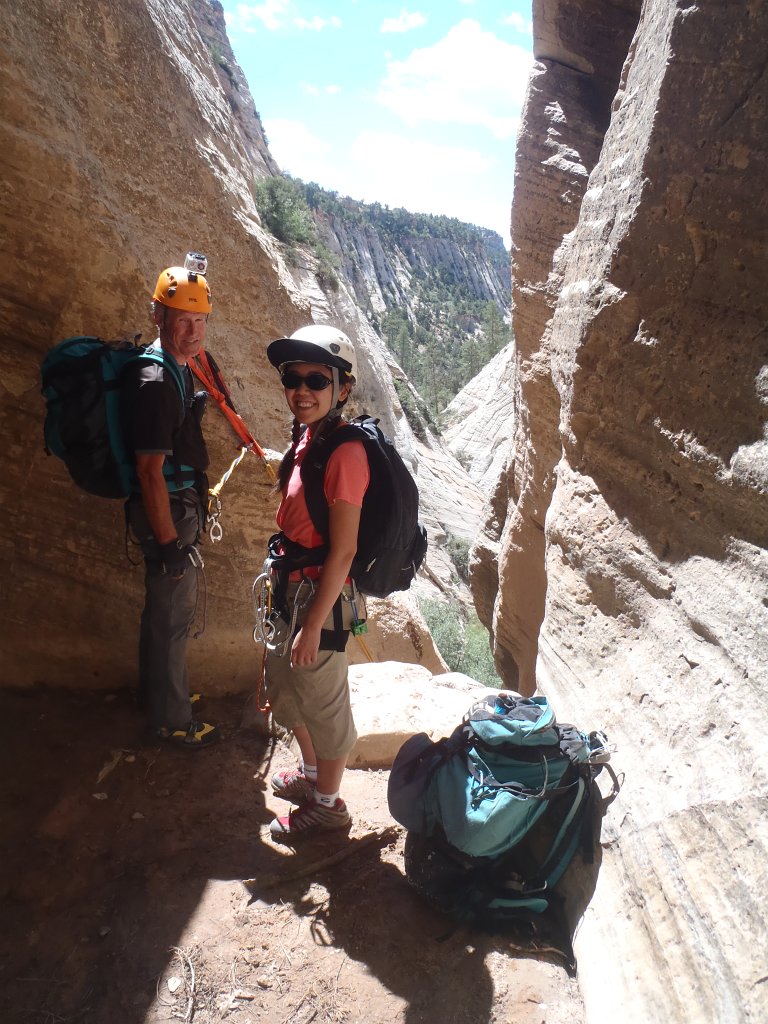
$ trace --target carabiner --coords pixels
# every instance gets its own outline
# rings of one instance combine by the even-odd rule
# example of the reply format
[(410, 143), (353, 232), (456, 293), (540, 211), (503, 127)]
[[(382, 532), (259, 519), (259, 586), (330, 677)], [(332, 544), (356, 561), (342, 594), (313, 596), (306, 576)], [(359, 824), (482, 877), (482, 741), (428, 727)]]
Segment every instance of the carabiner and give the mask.
[[(219, 497), (216, 495), (214, 499), (210, 497), (206, 522), (211, 543), (215, 543), (221, 540), (223, 535), (223, 531), (219, 521), (222, 509)], [(214, 510), (210, 511), (213, 506)]]

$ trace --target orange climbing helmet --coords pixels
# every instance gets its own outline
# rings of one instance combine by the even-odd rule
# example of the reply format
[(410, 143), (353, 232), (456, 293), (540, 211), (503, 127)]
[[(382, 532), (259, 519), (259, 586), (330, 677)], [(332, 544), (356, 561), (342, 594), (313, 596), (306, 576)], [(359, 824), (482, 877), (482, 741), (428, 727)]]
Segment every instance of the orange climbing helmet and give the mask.
[(162, 271), (158, 278), (153, 295), (153, 300), (171, 308), (208, 314), (212, 309), (211, 293), (206, 280), (202, 273), (174, 265)]

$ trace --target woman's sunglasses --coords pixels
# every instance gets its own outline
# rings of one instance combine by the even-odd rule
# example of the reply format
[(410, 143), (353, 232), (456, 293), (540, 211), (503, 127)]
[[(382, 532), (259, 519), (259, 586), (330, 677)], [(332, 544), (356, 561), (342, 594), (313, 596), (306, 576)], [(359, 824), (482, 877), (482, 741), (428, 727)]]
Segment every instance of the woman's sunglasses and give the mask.
[(333, 383), (332, 379), (325, 377), (321, 372), (313, 372), (303, 376), (291, 371), (287, 371), (281, 375), (281, 382), (283, 387), (287, 389), (297, 389), (303, 384), (312, 391), (318, 392), (324, 390)]

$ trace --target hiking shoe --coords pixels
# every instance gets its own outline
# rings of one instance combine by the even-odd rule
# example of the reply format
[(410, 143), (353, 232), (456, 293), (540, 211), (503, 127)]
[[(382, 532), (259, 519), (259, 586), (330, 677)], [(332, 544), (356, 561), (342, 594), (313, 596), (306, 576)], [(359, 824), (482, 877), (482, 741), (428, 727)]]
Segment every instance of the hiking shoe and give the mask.
[(198, 749), (215, 743), (221, 737), (218, 728), (210, 724), (192, 720), (186, 728), (175, 730), (161, 728), (156, 735), (161, 741), (189, 749)]
[(282, 771), (274, 775), (271, 780), (273, 792), (278, 796), (297, 804), (301, 804), (312, 798), (316, 788), (316, 784), (304, 775), (302, 768), (296, 768), (290, 770)]
[(336, 832), (348, 831), (351, 825), (351, 819), (344, 802), (341, 798), (337, 798), (333, 807), (326, 807), (313, 800), (306, 802), (294, 809), (285, 817), (277, 817), (270, 823), (270, 834), (273, 840), (290, 844), (325, 834), (332, 834)]

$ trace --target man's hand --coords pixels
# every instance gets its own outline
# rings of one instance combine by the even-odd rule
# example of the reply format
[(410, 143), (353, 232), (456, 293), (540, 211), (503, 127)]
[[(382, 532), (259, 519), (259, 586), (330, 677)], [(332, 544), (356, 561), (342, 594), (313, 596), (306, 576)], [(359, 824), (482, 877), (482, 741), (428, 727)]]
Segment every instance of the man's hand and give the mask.
[(164, 573), (171, 575), (173, 579), (180, 579), (191, 565), (197, 568), (202, 568), (204, 564), (202, 557), (198, 548), (192, 544), (182, 545), (178, 538), (173, 541), (159, 545), (160, 555)]

